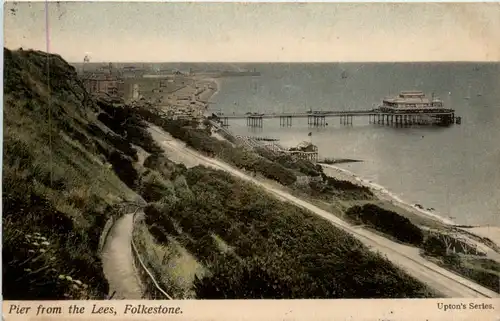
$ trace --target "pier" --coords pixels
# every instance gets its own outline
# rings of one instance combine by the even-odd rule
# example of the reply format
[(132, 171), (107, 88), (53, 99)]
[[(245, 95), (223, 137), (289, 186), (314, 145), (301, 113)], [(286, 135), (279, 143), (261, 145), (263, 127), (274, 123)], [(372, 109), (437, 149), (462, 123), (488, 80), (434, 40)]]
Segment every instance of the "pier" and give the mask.
[[(257, 127), (262, 128), (263, 126), (263, 118), (259, 116), (247, 116), (246, 118), (247, 122), (247, 126), (253, 127)], [(229, 125), (228, 124), (228, 118), (226, 117), (222, 117), (223, 121), (222, 120), (223, 124)]]
[(461, 124), (461, 117), (456, 117), (453, 109), (434, 109), (417, 109), (409, 111), (383, 111), (378, 109), (351, 111), (313, 111), (305, 113), (300, 112), (294, 113), (275, 113), (228, 115), (213, 115), (214, 119), (216, 117), (223, 126), (228, 126), (230, 120), (246, 119), (247, 126), (263, 128), (263, 119), (272, 119), (279, 118), (281, 127), (291, 127), (293, 123), (293, 119), (306, 118), (308, 126), (315, 127), (322, 127), (328, 125), (327, 118), (338, 118), (341, 125), (353, 125), (354, 118), (367, 120), (369, 124), (378, 124), (398, 126), (423, 125), (435, 124), (442, 125)]

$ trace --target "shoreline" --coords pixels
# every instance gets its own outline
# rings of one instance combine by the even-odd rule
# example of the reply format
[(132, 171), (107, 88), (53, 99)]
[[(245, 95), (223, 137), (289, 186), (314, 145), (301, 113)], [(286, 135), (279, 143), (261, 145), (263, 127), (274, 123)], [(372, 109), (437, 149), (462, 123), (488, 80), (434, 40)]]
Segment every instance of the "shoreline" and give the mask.
[(435, 212), (426, 211), (426, 210), (418, 208), (406, 201), (400, 198), (395, 194), (383, 186), (365, 179), (350, 171), (334, 165), (332, 164), (319, 164), (324, 168), (328, 168), (332, 170), (338, 179), (347, 180), (353, 183), (369, 188), (379, 199), (391, 202), (393, 204), (411, 212), (417, 215), (421, 215), (427, 218), (432, 219), (449, 226), (457, 227), (460, 226), (453, 221), (442, 216)]
[[(393, 205), (422, 218), (431, 220), (449, 227), (462, 229), (478, 236), (481, 236), (473, 232), (476, 229), (487, 228), (485, 227), (497, 228), (500, 232), (500, 227), (490, 226), (491, 225), (485, 226), (481, 225), (468, 227), (463, 227), (452, 220), (442, 216), (436, 212), (432, 212), (416, 207), (412, 204), (404, 200), (383, 186), (365, 179), (351, 171), (335, 165), (341, 163), (327, 164), (317, 163), (324, 169), (329, 169), (330, 173), (324, 172), (328, 175), (338, 179), (346, 180), (359, 185), (367, 187), (379, 200), (388, 202)], [(207, 102), (220, 92), (221, 88), (221, 84), (219, 80), (211, 77), (195, 79), (195, 81), (208, 81), (216, 85), (216, 88), (213, 92), (206, 100)], [(205, 112), (211, 113), (212, 111), (209, 105)]]
[[(417, 208), (411, 204), (401, 199), (396, 195), (384, 187), (375, 183), (367, 181), (354, 173), (350, 171), (334, 165), (339, 163), (330, 164), (318, 163), (323, 168), (329, 168), (337, 173), (336, 178), (350, 181), (350, 182), (364, 186), (368, 188), (373, 192), (375, 196), (382, 200), (388, 201), (393, 204), (413, 213), (439, 222), (451, 226), (457, 226), (456, 223), (437, 214), (432, 212)], [(194, 81), (209, 81), (216, 84), (216, 89), (211, 96), (207, 98), (207, 101), (211, 99), (220, 92), (220, 82), (213, 78), (199, 78)], [(361, 160), (352, 160), (361, 162)], [(341, 157), (339, 160), (343, 160)], [(207, 111), (210, 109), (210, 106)]]
[(205, 82), (209, 82), (212, 87), (214, 87), (214, 89), (209, 89), (204, 91), (200, 94), (200, 98), (205, 101), (208, 102), (212, 99), (219, 93), (220, 85), (220, 81), (214, 78), (209, 77), (205, 78), (206, 77), (201, 77), (199, 78), (195, 77), (192, 79), (196, 82), (201, 82), (201, 83)]

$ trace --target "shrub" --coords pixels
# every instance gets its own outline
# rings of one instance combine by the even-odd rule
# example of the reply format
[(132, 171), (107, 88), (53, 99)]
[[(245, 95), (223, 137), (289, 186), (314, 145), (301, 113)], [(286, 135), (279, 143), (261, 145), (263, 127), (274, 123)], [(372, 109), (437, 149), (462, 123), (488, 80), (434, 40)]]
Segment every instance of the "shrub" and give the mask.
[(127, 157), (121, 153), (116, 151), (112, 151), (107, 160), (113, 165), (113, 168), (118, 177), (128, 186), (133, 189), (136, 187), (138, 176), (137, 170), (135, 169), (131, 160)]
[[(231, 298), (235, 299), (256, 298), (337, 298), (426, 297), (432, 294), (423, 286), (387, 261), (363, 247), (361, 243), (346, 233), (334, 227), (328, 222), (290, 204), (276, 200), (263, 191), (224, 172), (199, 166), (186, 170), (186, 179), (179, 175), (174, 184), (178, 200), (173, 206), (157, 206), (155, 210), (147, 210), (147, 221), (153, 233), (165, 233), (172, 236), (210, 269), (210, 273), (195, 281), (195, 288), (198, 298), (205, 299)], [(214, 233), (231, 250), (222, 252), (213, 238)]]
[(148, 202), (154, 202), (158, 201), (164, 197), (171, 197), (175, 196), (175, 192), (173, 184), (169, 181), (166, 181), (158, 172), (149, 170), (145, 172), (141, 178), (139, 183), (138, 190), (141, 196)]
[(447, 250), (445, 242), (440, 238), (437, 237), (433, 235), (430, 235), (424, 242), (422, 247), (426, 254), (433, 256), (443, 256), (447, 254)]
[(346, 215), (352, 220), (366, 224), (367, 224), (380, 231), (394, 237), (398, 240), (402, 242), (413, 244), (418, 246), (422, 244), (423, 240), (423, 234), (419, 227), (415, 225), (408, 219), (394, 212), (383, 209), (373, 204), (368, 204), (361, 206), (353, 206), (346, 211)]

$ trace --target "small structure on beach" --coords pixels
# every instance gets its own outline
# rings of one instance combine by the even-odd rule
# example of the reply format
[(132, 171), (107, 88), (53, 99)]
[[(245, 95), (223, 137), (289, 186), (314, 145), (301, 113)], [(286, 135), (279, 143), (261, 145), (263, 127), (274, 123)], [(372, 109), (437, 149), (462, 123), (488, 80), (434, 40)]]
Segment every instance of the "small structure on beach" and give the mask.
[(288, 150), (292, 151), (313, 152), (317, 152), (318, 150), (317, 146), (309, 142), (305, 141), (304, 141), (300, 143), (295, 147), (293, 147)]
[(289, 148), (285, 153), (293, 157), (293, 158), (307, 160), (315, 162), (319, 161), (318, 160), (318, 147), (309, 142), (304, 141), (304, 142), (299, 143), (296, 147)]

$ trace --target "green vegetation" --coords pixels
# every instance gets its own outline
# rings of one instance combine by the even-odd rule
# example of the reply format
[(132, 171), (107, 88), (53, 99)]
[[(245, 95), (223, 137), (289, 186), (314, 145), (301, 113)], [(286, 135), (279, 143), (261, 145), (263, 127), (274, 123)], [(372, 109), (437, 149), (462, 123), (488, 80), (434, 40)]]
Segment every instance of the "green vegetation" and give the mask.
[[(101, 112), (101, 108), (86, 92), (77, 78), (75, 69), (58, 56), (35, 51), (11, 51), (4, 48), (4, 139), (3, 162), (3, 293), (5, 298), (11, 300), (104, 298), (108, 293), (108, 284), (103, 274), (99, 250), (100, 238), (108, 219), (121, 215), (115, 206), (124, 201), (134, 201), (138, 196), (126, 186), (134, 186), (138, 175), (132, 165), (138, 154), (128, 141), (102, 124), (95, 115)], [(50, 84), (47, 72), (49, 66)]]
[(355, 223), (365, 224), (374, 229), (393, 237), (399, 241), (417, 246), (421, 245), (423, 241), (423, 234), (420, 228), (412, 223), (410, 220), (392, 211), (383, 209), (373, 204), (366, 204), (362, 206), (354, 206), (348, 209), (345, 213), (349, 220)]
[[(220, 140), (211, 136), (211, 126), (208, 121), (204, 122), (204, 128), (200, 130), (198, 123), (185, 120), (179, 120), (163, 119), (151, 109), (140, 108), (136, 111), (146, 120), (162, 128), (174, 137), (183, 141), (189, 146), (211, 157), (218, 157), (224, 161), (236, 167), (250, 172), (254, 175), (258, 173), (265, 177), (276, 181), (285, 186), (295, 188), (311, 196), (327, 200), (332, 200), (332, 198), (365, 200), (373, 198), (373, 193), (366, 187), (329, 177), (323, 173), (322, 167), (305, 160), (297, 160), (288, 155), (277, 155), (264, 148), (260, 148), (255, 151), (250, 151), (240, 146), (233, 146), (230, 142)], [(295, 186), (298, 176), (316, 177), (305, 186)]]
[(150, 110), (144, 109), (137, 111), (148, 121), (156, 125), (161, 127), (175, 138), (182, 140), (189, 146), (197, 150), (210, 157), (219, 157), (226, 162), (236, 167), (255, 173), (260, 173), (265, 177), (276, 181), (286, 186), (292, 185), (296, 180), (296, 174), (291, 170), (286, 168), (280, 164), (260, 156), (241, 147), (233, 147), (229, 142), (219, 140), (211, 136), (209, 126), (202, 129), (198, 128), (198, 123), (185, 120), (181, 120), (161, 119), (157, 114)]
[[(276, 200), (257, 187), (237, 179), (224, 172), (212, 170), (201, 166), (187, 169), (169, 163), (165, 158), (154, 156), (146, 162), (157, 165), (150, 168), (170, 178), (171, 184), (158, 183), (158, 178), (147, 180), (155, 186), (165, 186), (163, 194), (155, 190), (150, 194), (144, 193), (143, 198), (159, 200), (145, 209), (147, 226), (158, 243), (166, 247), (179, 244), (196, 258), (209, 272), (193, 281), (193, 286), (197, 298), (207, 299), (228, 298), (238, 299), (247, 298), (356, 298), (383, 297), (427, 297), (432, 295), (424, 286), (378, 255), (371, 252), (348, 234), (334, 227), (328, 222), (290, 204)], [(147, 173), (147, 177), (157, 176)]]
[(454, 253), (448, 250), (446, 244), (442, 239), (435, 236), (429, 236), (426, 239), (422, 247), (424, 256), (435, 262), (439, 265), (474, 281), (481, 285), (494, 291), (500, 294), (500, 263), (490, 259)]
[[(271, 197), (262, 190), (222, 172), (199, 166), (189, 169), (166, 158), (147, 130), (145, 120), (158, 125), (191, 147), (211, 157), (217, 157), (234, 166), (276, 181), (294, 190), (321, 200), (370, 200), (374, 197), (367, 188), (326, 176), (321, 167), (309, 162), (271, 153), (265, 149), (250, 151), (212, 137), (208, 121), (203, 128), (191, 121), (164, 120), (151, 110), (119, 106), (89, 97), (78, 80), (74, 69), (58, 56), (32, 51), (5, 51), (3, 205), (3, 265), (4, 295), (6, 299), (104, 299), (108, 292), (108, 285), (102, 271), (100, 247), (107, 222), (120, 216), (118, 205), (125, 201), (146, 200), (145, 219), (133, 232), (142, 256), (161, 284), (179, 298), (358, 298), (429, 297), (435, 294), (380, 256), (371, 252), (348, 234), (306, 211)], [(394, 213), (366, 205), (349, 209), (350, 219), (369, 225), (402, 241), (414, 244), (422, 244), (422, 235), (417, 227)], [(483, 272), (471, 276), (491, 281), (484, 271), (498, 273), (492, 262), (473, 262), (469, 260), (459, 267), (464, 270), (479, 264)], [(142, 165), (137, 163), (139, 156), (135, 146), (139, 146), (149, 154)], [(297, 184), (297, 177), (311, 177), (307, 184)], [(50, 66), (50, 85), (46, 73)]]

